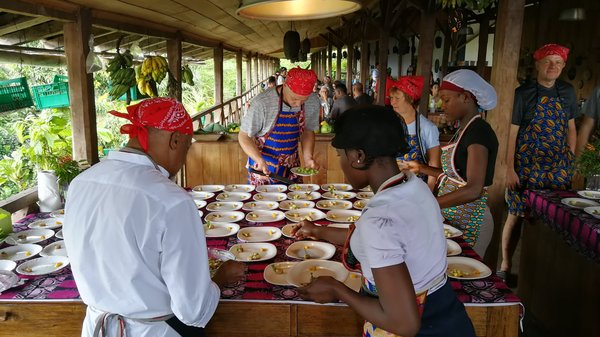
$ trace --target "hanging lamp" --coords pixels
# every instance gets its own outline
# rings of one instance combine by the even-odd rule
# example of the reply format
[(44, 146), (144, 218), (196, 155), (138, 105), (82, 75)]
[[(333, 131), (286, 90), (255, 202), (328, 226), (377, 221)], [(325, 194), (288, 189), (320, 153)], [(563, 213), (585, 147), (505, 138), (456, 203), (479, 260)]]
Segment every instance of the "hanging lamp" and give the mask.
[(236, 14), (246, 18), (252, 19), (274, 21), (283, 21), (300, 20), (319, 19), (331, 17), (340, 16), (354, 12), (362, 8), (362, 0), (329, 0), (325, 1), (321, 0), (242, 0), (239, 8), (237, 9)]

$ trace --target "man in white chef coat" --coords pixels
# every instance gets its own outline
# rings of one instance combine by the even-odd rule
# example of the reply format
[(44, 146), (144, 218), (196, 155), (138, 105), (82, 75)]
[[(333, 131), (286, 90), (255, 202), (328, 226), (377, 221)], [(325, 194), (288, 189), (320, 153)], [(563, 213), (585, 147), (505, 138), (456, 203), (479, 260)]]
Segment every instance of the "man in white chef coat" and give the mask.
[(120, 336), (125, 332), (130, 336), (202, 336), (204, 328), (211, 318), (219, 302), (221, 285), (242, 280), (245, 270), (241, 263), (230, 261), (223, 264), (211, 281), (203, 225), (194, 201), (185, 190), (170, 180), (183, 166), (192, 138), (192, 122), (181, 102), (168, 98), (152, 98), (127, 108), (127, 113), (110, 112), (115, 115), (126, 119), (131, 123), (121, 126), (121, 133), (130, 135), (128, 146), (118, 151), (110, 152), (107, 158), (78, 176), (71, 184), (65, 212), (64, 238), (75, 280), (82, 299), (88, 306), (81, 336)]

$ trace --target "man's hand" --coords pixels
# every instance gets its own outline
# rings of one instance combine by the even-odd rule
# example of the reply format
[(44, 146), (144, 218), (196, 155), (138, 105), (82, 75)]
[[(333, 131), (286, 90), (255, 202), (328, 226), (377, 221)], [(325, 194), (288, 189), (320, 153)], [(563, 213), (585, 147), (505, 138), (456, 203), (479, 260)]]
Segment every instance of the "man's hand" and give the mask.
[(507, 188), (512, 191), (516, 189), (520, 186), (520, 183), (519, 178), (517, 174), (514, 169), (514, 168), (510, 167), (508, 168), (507, 169), (506, 178), (506, 182), (505, 183)]
[(220, 288), (227, 285), (233, 284), (237, 282), (242, 280), (245, 276), (246, 271), (246, 267), (244, 263), (231, 260), (228, 260), (223, 263), (216, 272), (212, 279)]

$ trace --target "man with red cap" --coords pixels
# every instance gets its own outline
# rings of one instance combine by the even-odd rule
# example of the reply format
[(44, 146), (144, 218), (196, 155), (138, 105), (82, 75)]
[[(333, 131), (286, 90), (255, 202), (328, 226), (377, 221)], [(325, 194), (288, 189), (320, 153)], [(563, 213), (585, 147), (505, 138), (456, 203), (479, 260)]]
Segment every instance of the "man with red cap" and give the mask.
[[(260, 171), (265, 175), (275, 174), (296, 181), (298, 177), (291, 172), (291, 168), (300, 166), (300, 160), (298, 152), (298, 142), (302, 144), (303, 165), (307, 168), (319, 168), (313, 157), (315, 138), (314, 132), (319, 126), (320, 100), (312, 91), (317, 78), (313, 71), (299, 68), (289, 70), (284, 84), (268, 90), (258, 95), (253, 99), (247, 112), (242, 119), (241, 128), (238, 139), (241, 147), (249, 157), (248, 168)], [(249, 172), (249, 183), (256, 185), (271, 184), (273, 180), (264, 176)]]
[(65, 211), (64, 237), (75, 281), (82, 299), (88, 305), (81, 336), (175, 336), (203, 336), (203, 328), (211, 318), (219, 302), (221, 286), (243, 279), (244, 265), (234, 261), (224, 263), (211, 280), (206, 243), (201, 219), (192, 197), (182, 188), (170, 180), (183, 166), (192, 137), (192, 120), (181, 103), (169, 98), (152, 98), (127, 108), (127, 114), (110, 111), (114, 115), (127, 119), (130, 123), (121, 127), (121, 133), (128, 134), (130, 138), (126, 148), (108, 153), (108, 157), (76, 177), (70, 185)]
[(573, 162), (577, 136), (574, 119), (579, 112), (574, 88), (569, 84), (558, 79), (567, 61), (569, 49), (556, 44), (546, 44), (533, 53), (537, 72), (537, 77), (535, 82), (525, 84), (516, 89), (507, 155), (506, 200), (508, 204), (509, 214), (503, 229), (502, 242), (502, 262), (499, 275), (505, 277), (510, 270), (512, 256), (520, 235), (520, 227), (515, 231), (516, 235), (512, 235), (514, 228), (519, 227), (526, 213), (524, 189), (568, 189), (574, 172)]

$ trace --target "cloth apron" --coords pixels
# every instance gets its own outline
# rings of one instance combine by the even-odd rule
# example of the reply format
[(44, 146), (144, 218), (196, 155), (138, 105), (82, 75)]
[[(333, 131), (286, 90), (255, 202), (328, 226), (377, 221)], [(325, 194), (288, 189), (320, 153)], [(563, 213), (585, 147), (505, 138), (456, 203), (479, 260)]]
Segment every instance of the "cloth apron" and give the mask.
[[(442, 214), (446, 220), (446, 222), (462, 231), (465, 241), (472, 247), (477, 241), (482, 223), (483, 223), (488, 195), (487, 187), (484, 187), (483, 191), (479, 198), (469, 203), (442, 209)], [(441, 160), (443, 173), (438, 183), (438, 196), (444, 195), (452, 192), (468, 184), (458, 173), (454, 164), (454, 160), (457, 147), (461, 140), (464, 133), (476, 118), (481, 118), (481, 115), (475, 115), (467, 124), (465, 128), (456, 141), (442, 147)]]
[[(287, 111), (283, 111), (282, 106), (283, 101), (280, 93), (278, 111), (278, 115), (274, 126), (268, 133), (263, 136), (256, 138), (256, 144), (262, 156), (265, 160), (268, 166), (269, 171), (280, 176), (284, 177), (296, 182), (300, 182), (300, 178), (290, 171), (291, 168), (300, 166), (300, 162), (298, 154), (298, 143), (301, 135), (304, 131), (305, 122), (304, 105), (299, 112)], [(248, 180), (251, 185), (263, 185), (276, 183), (272, 179), (263, 177), (250, 172), (249, 171)], [(254, 167), (256, 163), (252, 158), (248, 158), (248, 168)]]
[(567, 111), (563, 110), (560, 96), (553, 98), (545, 96), (536, 99), (536, 104), (532, 119), (525, 128), (521, 127), (518, 132), (515, 156), (515, 170), (519, 178), (520, 187), (514, 191), (506, 190), (506, 200), (510, 214), (524, 217), (526, 199), (524, 193), (525, 189), (551, 189), (564, 190), (569, 188), (574, 172), (574, 155), (570, 150), (567, 142), (568, 126), (569, 117)]
[[(404, 131), (409, 149), (407, 153), (403, 155), (398, 157), (397, 160), (408, 161), (416, 161), (427, 164), (426, 152), (422, 148), (422, 141), (420, 137), (420, 117), (418, 113), (415, 119), (416, 134), (412, 135), (408, 133), (407, 123), (403, 122)], [(428, 177), (427, 175), (419, 174), (417, 176), (422, 179), (426, 182)]]

